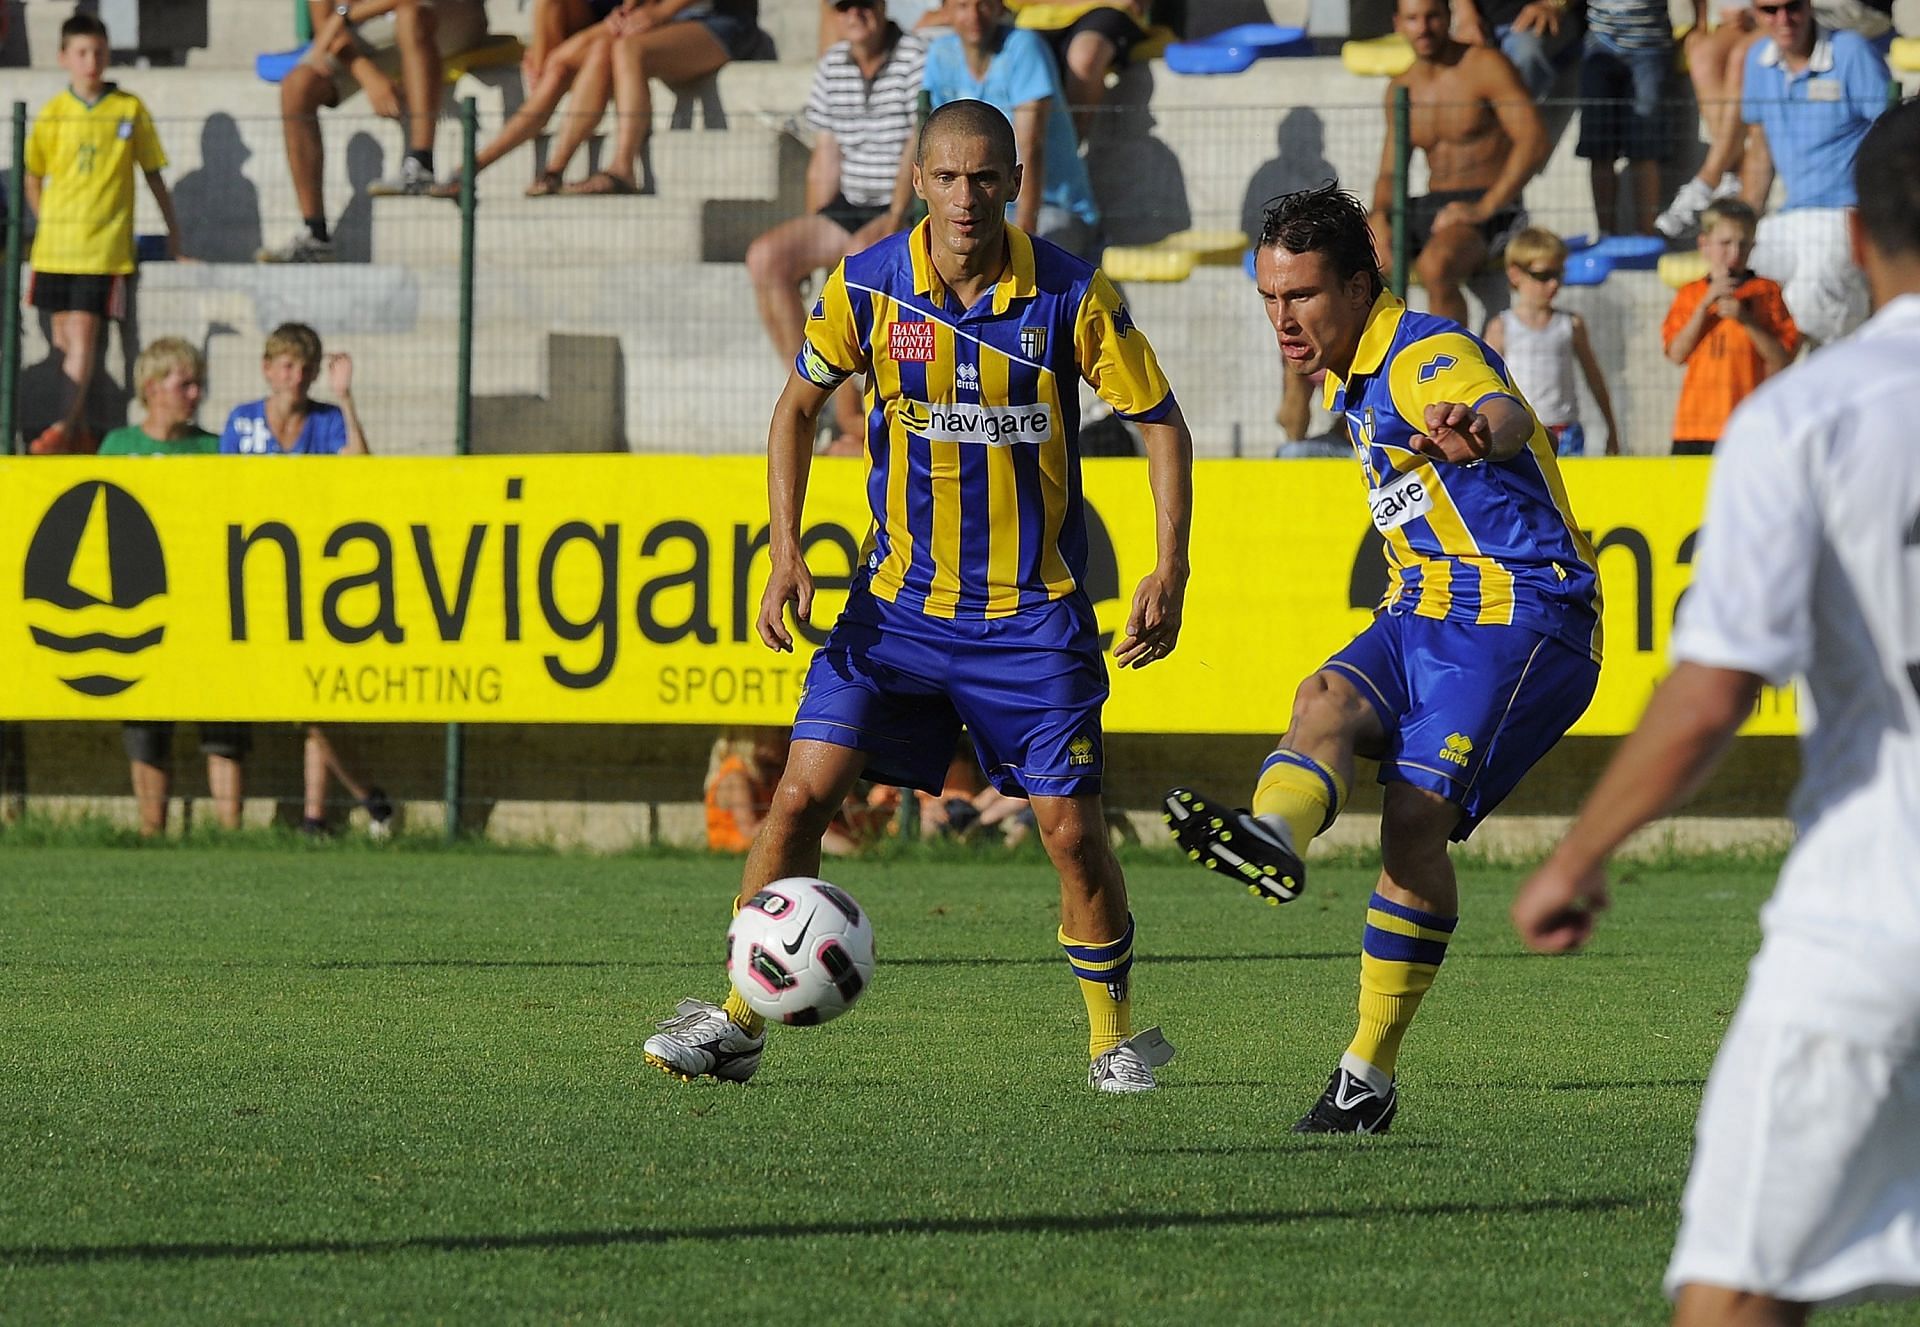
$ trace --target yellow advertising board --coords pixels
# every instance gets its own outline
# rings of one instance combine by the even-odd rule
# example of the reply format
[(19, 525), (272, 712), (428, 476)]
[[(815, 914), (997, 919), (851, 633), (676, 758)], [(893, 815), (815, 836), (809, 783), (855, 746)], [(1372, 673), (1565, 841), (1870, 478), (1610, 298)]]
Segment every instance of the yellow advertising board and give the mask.
[[(22, 719), (155, 718), (425, 722), (783, 723), (791, 719), (809, 656), (838, 612), (868, 529), (860, 461), (817, 461), (804, 519), (804, 548), (820, 594), (794, 655), (773, 654), (752, 629), (767, 570), (764, 462), (754, 457), (619, 456), (461, 458), (28, 458), (0, 460), (0, 716)], [(1278, 732), (1285, 725), (1294, 684), (1366, 624), (1386, 573), (1351, 463), (1240, 461), (1198, 464), (1192, 578), (1182, 645), (1170, 660), (1115, 677), (1106, 726), (1116, 732)], [(1669, 623), (1688, 578), (1709, 463), (1691, 459), (1573, 461), (1566, 468), (1575, 508), (1601, 548), (1607, 654), (1598, 698), (1575, 732), (1626, 732), (1664, 669)], [(1152, 511), (1144, 461), (1101, 460), (1084, 465), (1091, 524), (1088, 587), (1102, 630), (1118, 635), (1132, 590), (1153, 559)], [(1769, 695), (1748, 731), (1792, 732), (1791, 697)]]

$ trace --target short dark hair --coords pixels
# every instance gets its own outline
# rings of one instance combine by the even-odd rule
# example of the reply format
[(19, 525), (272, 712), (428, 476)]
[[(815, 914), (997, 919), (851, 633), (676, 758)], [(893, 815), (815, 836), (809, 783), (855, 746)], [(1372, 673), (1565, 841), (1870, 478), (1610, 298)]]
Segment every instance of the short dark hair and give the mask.
[(916, 147), (916, 161), (924, 160), (927, 144), (940, 134), (962, 133), (988, 140), (996, 159), (1010, 168), (1017, 164), (1018, 152), (1011, 123), (1006, 115), (990, 103), (972, 99), (961, 99), (943, 105), (933, 111), (921, 128)]
[(1858, 147), (1854, 168), (1859, 214), (1864, 230), (1875, 249), (1885, 256), (1920, 256), (1920, 99), (1909, 98), (1879, 116)]
[(1385, 288), (1364, 207), (1354, 195), (1340, 189), (1336, 181), (1328, 181), (1318, 188), (1294, 192), (1275, 198), (1265, 206), (1258, 248), (1276, 247), (1292, 254), (1324, 253), (1343, 283), (1358, 273), (1368, 275), (1374, 296)]
[(83, 37), (98, 37), (105, 41), (109, 39), (108, 29), (103, 21), (94, 14), (77, 12), (63, 22), (60, 31), (60, 45), (63, 50), (71, 39)]

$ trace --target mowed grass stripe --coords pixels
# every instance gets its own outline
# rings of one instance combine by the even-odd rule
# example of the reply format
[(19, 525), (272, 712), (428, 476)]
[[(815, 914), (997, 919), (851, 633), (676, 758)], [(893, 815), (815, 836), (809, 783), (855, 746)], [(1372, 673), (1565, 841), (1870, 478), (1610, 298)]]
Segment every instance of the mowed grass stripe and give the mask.
[(1299, 904), (1262, 909), (1181, 862), (1130, 863), (1140, 938), (1137, 1009), (1181, 1047), (1158, 1095), (1101, 1101), (1085, 1090), (1083, 1014), (1053, 940), (1056, 885), (1039, 860), (847, 862), (830, 870), (876, 917), (880, 975), (854, 1014), (823, 1029), (779, 1032), (752, 1085), (679, 1084), (642, 1066), (638, 1045), (682, 994), (716, 997), (733, 861), (193, 850), (0, 849), (0, 1143), (9, 1194), (0, 1207), (0, 1321), (542, 1321), (696, 1323), (824, 1316), (859, 1322), (1646, 1322), (1662, 1315), (1658, 1292), (1702, 1082), (1738, 990), (1770, 872), (1741, 865), (1638, 873), (1593, 953), (1557, 962), (1522, 955), (1503, 922), (1516, 871), (1467, 870), (1461, 935), (1402, 1060), (1406, 1102), (1394, 1135), (1368, 1142), (1294, 1139), (1286, 1128), (1314, 1097), (1350, 1032), (1361, 914), (1371, 871), (1325, 868)]

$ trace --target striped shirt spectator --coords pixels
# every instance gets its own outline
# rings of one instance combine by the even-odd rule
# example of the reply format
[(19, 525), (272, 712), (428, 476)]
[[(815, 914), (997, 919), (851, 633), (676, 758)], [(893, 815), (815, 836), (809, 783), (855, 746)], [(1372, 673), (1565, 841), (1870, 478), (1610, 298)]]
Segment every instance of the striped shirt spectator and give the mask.
[(1607, 37), (1616, 48), (1626, 50), (1668, 50), (1675, 44), (1668, 5), (1654, 0), (1587, 0), (1586, 19), (1589, 31)]
[(905, 144), (914, 127), (926, 53), (925, 41), (915, 35), (902, 33), (890, 24), (894, 44), (884, 66), (872, 80), (864, 75), (847, 40), (830, 47), (819, 62), (805, 110), (805, 120), (814, 130), (831, 134), (840, 151), (840, 191), (849, 203), (861, 208), (884, 208), (892, 198)]

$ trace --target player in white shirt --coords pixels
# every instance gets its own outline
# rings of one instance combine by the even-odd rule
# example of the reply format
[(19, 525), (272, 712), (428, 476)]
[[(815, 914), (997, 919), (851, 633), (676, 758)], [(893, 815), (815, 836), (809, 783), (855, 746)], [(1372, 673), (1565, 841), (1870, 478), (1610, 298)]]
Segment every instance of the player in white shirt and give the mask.
[(1762, 917), (1764, 941), (1707, 1086), (1667, 1289), (1676, 1299), (1676, 1325), (1801, 1323), (1814, 1306), (1920, 1293), (1920, 435), (1920, 103), (1910, 101), (1885, 114), (1869, 132), (1854, 166), (1862, 205), (1850, 219), (1854, 257), (1867, 276), (1877, 313), (1861, 330), (1766, 383), (1735, 412), (1717, 450), (1697, 571), (1674, 634), (1674, 666), (1555, 853), (1523, 886), (1513, 905), (1513, 922), (1532, 948), (1558, 952), (1584, 944), (1608, 901), (1605, 859), (1636, 827), (1676, 809), (1708, 776), (1765, 684), (1802, 678), (1803, 772), (1791, 809), (1800, 835)]

